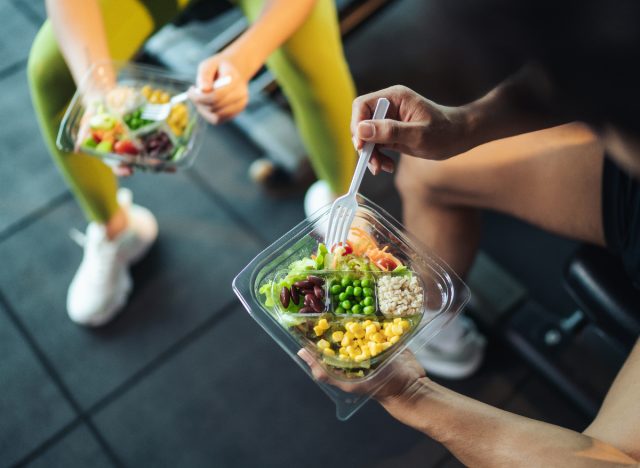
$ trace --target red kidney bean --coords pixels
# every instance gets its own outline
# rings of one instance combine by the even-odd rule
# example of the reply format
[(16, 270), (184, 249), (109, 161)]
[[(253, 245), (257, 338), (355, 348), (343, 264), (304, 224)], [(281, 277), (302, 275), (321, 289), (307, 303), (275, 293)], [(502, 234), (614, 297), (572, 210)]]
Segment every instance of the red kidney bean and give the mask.
[(324, 280), (321, 278), (313, 275), (309, 275), (307, 278), (308, 280), (316, 286), (321, 286), (324, 284)]
[(312, 288), (306, 288), (308, 289), (301, 290), (301, 294), (305, 295), (310, 294), (315, 295), (314, 289)]
[(315, 311), (310, 307), (304, 307), (299, 310), (299, 313), (305, 314), (306, 313), (312, 313)]
[(290, 291), (286, 286), (284, 286), (281, 291), (280, 296), (280, 300), (284, 308), (288, 308), (290, 301), (291, 298)]
[(302, 290), (311, 288), (314, 286), (313, 285), (310, 281), (302, 280), (294, 283), (294, 287), (295, 286)]
[(324, 289), (319, 286), (315, 286), (314, 289), (314, 295), (319, 299), (323, 299), (324, 297)]
[(307, 294), (305, 297), (305, 303), (308, 302), (308, 305), (318, 312), (320, 312), (324, 310), (324, 305), (315, 295), (311, 294)]
[(298, 305), (300, 300), (300, 296), (298, 288), (294, 286), (292, 286), (290, 291), (291, 295), (291, 301), (294, 303), (292, 304)]

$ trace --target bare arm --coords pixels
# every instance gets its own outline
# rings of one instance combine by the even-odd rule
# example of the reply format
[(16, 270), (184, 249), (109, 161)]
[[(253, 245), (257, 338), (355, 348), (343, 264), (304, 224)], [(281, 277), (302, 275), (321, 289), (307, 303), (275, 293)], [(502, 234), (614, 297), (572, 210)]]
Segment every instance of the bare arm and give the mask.
[[(493, 140), (557, 125), (569, 121), (568, 117), (558, 115), (553, 108), (553, 89), (545, 74), (533, 65), (529, 65), (496, 87), (486, 95), (469, 104), (457, 107), (445, 106), (434, 102), (403, 86), (395, 86), (359, 97), (353, 102), (351, 130), (357, 140), (357, 148), (361, 147), (364, 141), (376, 142), (378, 146), (421, 158), (441, 160), (463, 153), (479, 145)], [(380, 170), (393, 171), (393, 161), (375, 149), (370, 165), (374, 174)], [(391, 103), (386, 119), (375, 121), (370, 120), (379, 97), (387, 97)]]
[(441, 442), (464, 464), (475, 467), (493, 467), (536, 466), (569, 468), (573, 467), (640, 466), (640, 425), (640, 341), (635, 347), (611, 388), (600, 412), (588, 429), (581, 433), (504, 411), (444, 388), (426, 377), (422, 368), (410, 352), (405, 352), (385, 371), (393, 374), (381, 389), (377, 389), (371, 384), (350, 384), (331, 380), (305, 349), (298, 354), (309, 364), (315, 378), (332, 384), (348, 392), (368, 393), (375, 392), (374, 396), (390, 414), (400, 421)]
[[(252, 76), (263, 66), (269, 55), (279, 47), (302, 26), (314, 7), (316, 0), (267, 0), (259, 17), (245, 32), (222, 52), (206, 59), (199, 64), (197, 82), (198, 90), (191, 90), (190, 97), (196, 105), (201, 115), (210, 122), (215, 124), (223, 122), (233, 117), (243, 110), (248, 101), (248, 83)], [(227, 85), (213, 90), (214, 80), (228, 78)]]
[(97, 0), (46, 0), (47, 11), (57, 40), (62, 53), (70, 69), (76, 84), (80, 81), (91, 65), (97, 62), (109, 60), (110, 58), (102, 16)]
[(640, 452), (640, 346), (638, 343), (615, 381), (598, 416), (587, 430), (582, 434), (568, 429), (523, 417), (495, 408), (449, 390), (424, 377), (416, 380), (402, 396), (382, 399), (381, 403), (394, 417), (443, 443), (459, 460), (470, 466), (558, 466), (564, 467), (615, 466), (639, 466)]

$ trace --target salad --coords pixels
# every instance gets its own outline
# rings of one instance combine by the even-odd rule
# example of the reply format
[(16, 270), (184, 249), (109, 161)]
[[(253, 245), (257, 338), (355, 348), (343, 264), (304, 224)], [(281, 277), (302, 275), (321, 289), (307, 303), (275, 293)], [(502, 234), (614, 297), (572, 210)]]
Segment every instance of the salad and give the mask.
[(146, 158), (148, 163), (180, 160), (186, 150), (194, 120), (187, 104), (181, 103), (173, 105), (167, 118), (161, 122), (142, 118), (143, 108), (147, 103), (156, 104), (168, 103), (171, 97), (168, 91), (153, 88), (149, 85), (139, 86), (130, 86), (121, 84), (90, 102), (82, 117), (77, 145), (84, 151), (101, 156), (113, 155), (130, 163), (135, 157)]
[(352, 226), (346, 243), (329, 249), (323, 243), (319, 243), (315, 252), (310, 256), (294, 261), (284, 270), (278, 271), (259, 290), (263, 304), (300, 343), (317, 354), (328, 365), (349, 377), (363, 377), (391, 355), (393, 348), (410, 335), (420, 322), (423, 313), (424, 291), (421, 279), (397, 256), (392, 253), (393, 245), (380, 245), (363, 229)]

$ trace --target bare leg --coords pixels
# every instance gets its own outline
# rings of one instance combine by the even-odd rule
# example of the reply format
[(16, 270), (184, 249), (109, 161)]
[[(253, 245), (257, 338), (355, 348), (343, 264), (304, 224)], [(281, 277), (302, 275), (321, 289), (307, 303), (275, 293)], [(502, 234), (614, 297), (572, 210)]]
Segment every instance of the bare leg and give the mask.
[(560, 235), (604, 246), (601, 211), (601, 178), (603, 151), (594, 134), (581, 124), (569, 124), (549, 129), (491, 142), (443, 162), (426, 161), (403, 156), (396, 182), (403, 200), (403, 219), (410, 232), (439, 255), (461, 275), (467, 274), (477, 250), (480, 229), (479, 209), (491, 209), (508, 214)]

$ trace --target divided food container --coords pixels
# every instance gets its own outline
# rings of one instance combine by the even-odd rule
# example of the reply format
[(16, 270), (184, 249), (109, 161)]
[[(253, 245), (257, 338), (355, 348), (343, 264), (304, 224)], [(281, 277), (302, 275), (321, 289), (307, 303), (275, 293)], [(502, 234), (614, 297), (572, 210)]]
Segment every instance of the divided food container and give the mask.
[(62, 120), (57, 137), (57, 146), (64, 151), (74, 152), (79, 151), (102, 159), (109, 164), (127, 164), (143, 170), (156, 171), (166, 171), (189, 166), (196, 156), (201, 142), (203, 121), (189, 100), (171, 105), (170, 114), (164, 119), (159, 121), (143, 119), (140, 112), (147, 103), (160, 104), (168, 102), (170, 98), (187, 90), (192, 84), (192, 80), (153, 66), (122, 62), (103, 62), (95, 65), (89, 70), (79, 86)]
[(347, 393), (329, 383), (317, 382), (320, 387), (336, 404), (337, 418), (347, 420), (369, 399), (371, 394), (393, 376), (393, 361), (410, 343), (414, 349), (423, 346), (460, 312), (469, 299), (469, 290), (459, 277), (442, 261), (411, 239), (400, 224), (381, 208), (359, 194), (359, 206), (352, 226), (364, 231), (379, 247), (389, 253), (406, 267), (394, 271), (346, 270), (343, 265), (337, 270), (310, 266), (306, 269), (291, 268), (291, 263), (313, 256), (324, 239), (330, 207), (325, 208), (299, 224), (253, 259), (233, 280), (233, 289), (249, 313), (300, 367), (311, 376), (308, 366), (297, 354), (302, 347), (306, 349), (334, 382), (367, 383), (368, 394)]

